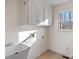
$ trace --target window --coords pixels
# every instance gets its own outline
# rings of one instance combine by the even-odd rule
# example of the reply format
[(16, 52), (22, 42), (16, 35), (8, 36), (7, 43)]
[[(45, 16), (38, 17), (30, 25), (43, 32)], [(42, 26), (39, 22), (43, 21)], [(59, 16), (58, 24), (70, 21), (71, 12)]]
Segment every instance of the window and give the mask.
[(73, 14), (72, 10), (64, 10), (62, 11), (61, 11), (59, 15), (60, 17), (60, 27), (59, 25), (60, 29), (70, 29), (68, 30), (73, 29)]

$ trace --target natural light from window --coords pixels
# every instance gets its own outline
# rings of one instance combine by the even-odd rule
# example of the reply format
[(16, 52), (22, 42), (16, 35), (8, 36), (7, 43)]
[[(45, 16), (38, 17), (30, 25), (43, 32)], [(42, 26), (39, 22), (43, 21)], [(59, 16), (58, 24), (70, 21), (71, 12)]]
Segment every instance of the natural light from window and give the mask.
[[(36, 30), (32, 30), (30, 31), (23, 31), (18, 33), (19, 39), (19, 43), (26, 39), (29, 35), (30, 37), (30, 34), (36, 32)], [(30, 47), (30, 46), (34, 45), (32, 44), (36, 42), (36, 33), (35, 33), (34, 37), (29, 38), (25, 43), (22, 43)]]
[(37, 25), (49, 25), (48, 22), (48, 17), (47, 19), (43, 21), (39, 24)]

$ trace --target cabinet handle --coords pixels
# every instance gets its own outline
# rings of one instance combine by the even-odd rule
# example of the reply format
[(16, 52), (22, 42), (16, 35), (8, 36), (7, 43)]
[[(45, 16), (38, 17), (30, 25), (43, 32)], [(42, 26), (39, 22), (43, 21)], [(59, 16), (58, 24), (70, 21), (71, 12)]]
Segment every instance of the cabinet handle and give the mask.
[(24, 5), (26, 5), (26, 1), (24, 1)]

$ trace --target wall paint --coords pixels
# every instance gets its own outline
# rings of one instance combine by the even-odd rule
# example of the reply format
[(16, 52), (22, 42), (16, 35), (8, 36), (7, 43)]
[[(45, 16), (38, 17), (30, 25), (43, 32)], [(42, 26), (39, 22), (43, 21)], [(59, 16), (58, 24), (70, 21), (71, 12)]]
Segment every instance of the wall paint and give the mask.
[(51, 0), (49, 1), (47, 0), (48, 4), (52, 5), (56, 5), (66, 2), (71, 1), (73, 0)]
[(18, 0), (5, 0), (5, 17), (6, 15), (5, 20), (5, 24), (6, 22), (5, 27), (5, 35), (6, 41), (5, 39), (6, 43), (13, 42), (18, 42), (17, 29), (19, 25), (19, 21), (18, 23), (19, 17), (19, 4)]
[(58, 19), (59, 21), (58, 15), (59, 11), (67, 9), (72, 9), (73, 7), (72, 3), (73, 4), (72, 2), (65, 2), (67, 3), (60, 4), (53, 7), (53, 24), (54, 25), (50, 26), (49, 31), (49, 49), (51, 50), (59, 53), (66, 56), (72, 57), (73, 53), (73, 32), (72, 31), (68, 32), (69, 31), (65, 32), (67, 31), (58, 31)]
[[(19, 9), (20, 13), (19, 16), (20, 14), (19, 24), (20, 26), (23, 25), (27, 24), (28, 20), (28, 14), (27, 16), (28, 11), (27, 13), (28, 7), (27, 9), (28, 5), (28, 0), (19, 0), (19, 7), (20, 5)], [(26, 4), (23, 3), (26, 1)]]
[[(42, 27), (38, 27), (34, 25), (23, 25), (25, 26), (21, 26), (19, 32), (22, 31), (35, 30), (37, 30), (37, 36), (36, 34), (37, 38), (37, 42), (36, 40), (35, 44), (33, 44), (33, 45), (30, 49), (28, 56), (28, 59), (35, 59), (44, 52), (48, 50), (48, 42), (47, 38), (48, 34), (47, 36), (48, 31), (47, 33), (47, 27), (43, 27), (42, 25)], [(42, 39), (42, 36), (44, 36), (44, 39)]]

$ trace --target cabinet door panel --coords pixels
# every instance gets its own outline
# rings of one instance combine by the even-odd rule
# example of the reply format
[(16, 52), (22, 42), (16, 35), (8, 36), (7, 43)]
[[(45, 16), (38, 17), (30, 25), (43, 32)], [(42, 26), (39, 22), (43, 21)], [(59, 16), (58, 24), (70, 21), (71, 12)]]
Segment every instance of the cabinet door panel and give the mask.
[(38, 23), (42, 22), (44, 18), (43, 6), (39, 6), (38, 8), (37, 6), (37, 19)]
[[(51, 16), (49, 14), (48, 6), (42, 3), (42, 2), (36, 0), (28, 0), (28, 1), (26, 1), (26, 9), (24, 11), (26, 10), (26, 12), (24, 13), (24, 16), (23, 16), (24, 21), (23, 21), (24, 24), (29, 24), (29, 25), (37, 25), (39, 24)], [(49, 19), (48, 20), (49, 21)], [(25, 20), (27, 20), (25, 21)], [(26, 22), (27, 21), (27, 23)], [(26, 13), (26, 14), (25, 14)], [(24, 17), (25, 16), (25, 17)], [(26, 18), (26, 19), (25, 18)], [(44, 24), (45, 25), (45, 24)]]
[(29, 24), (36, 24), (36, 3), (33, 1), (31, 1), (29, 0)]

